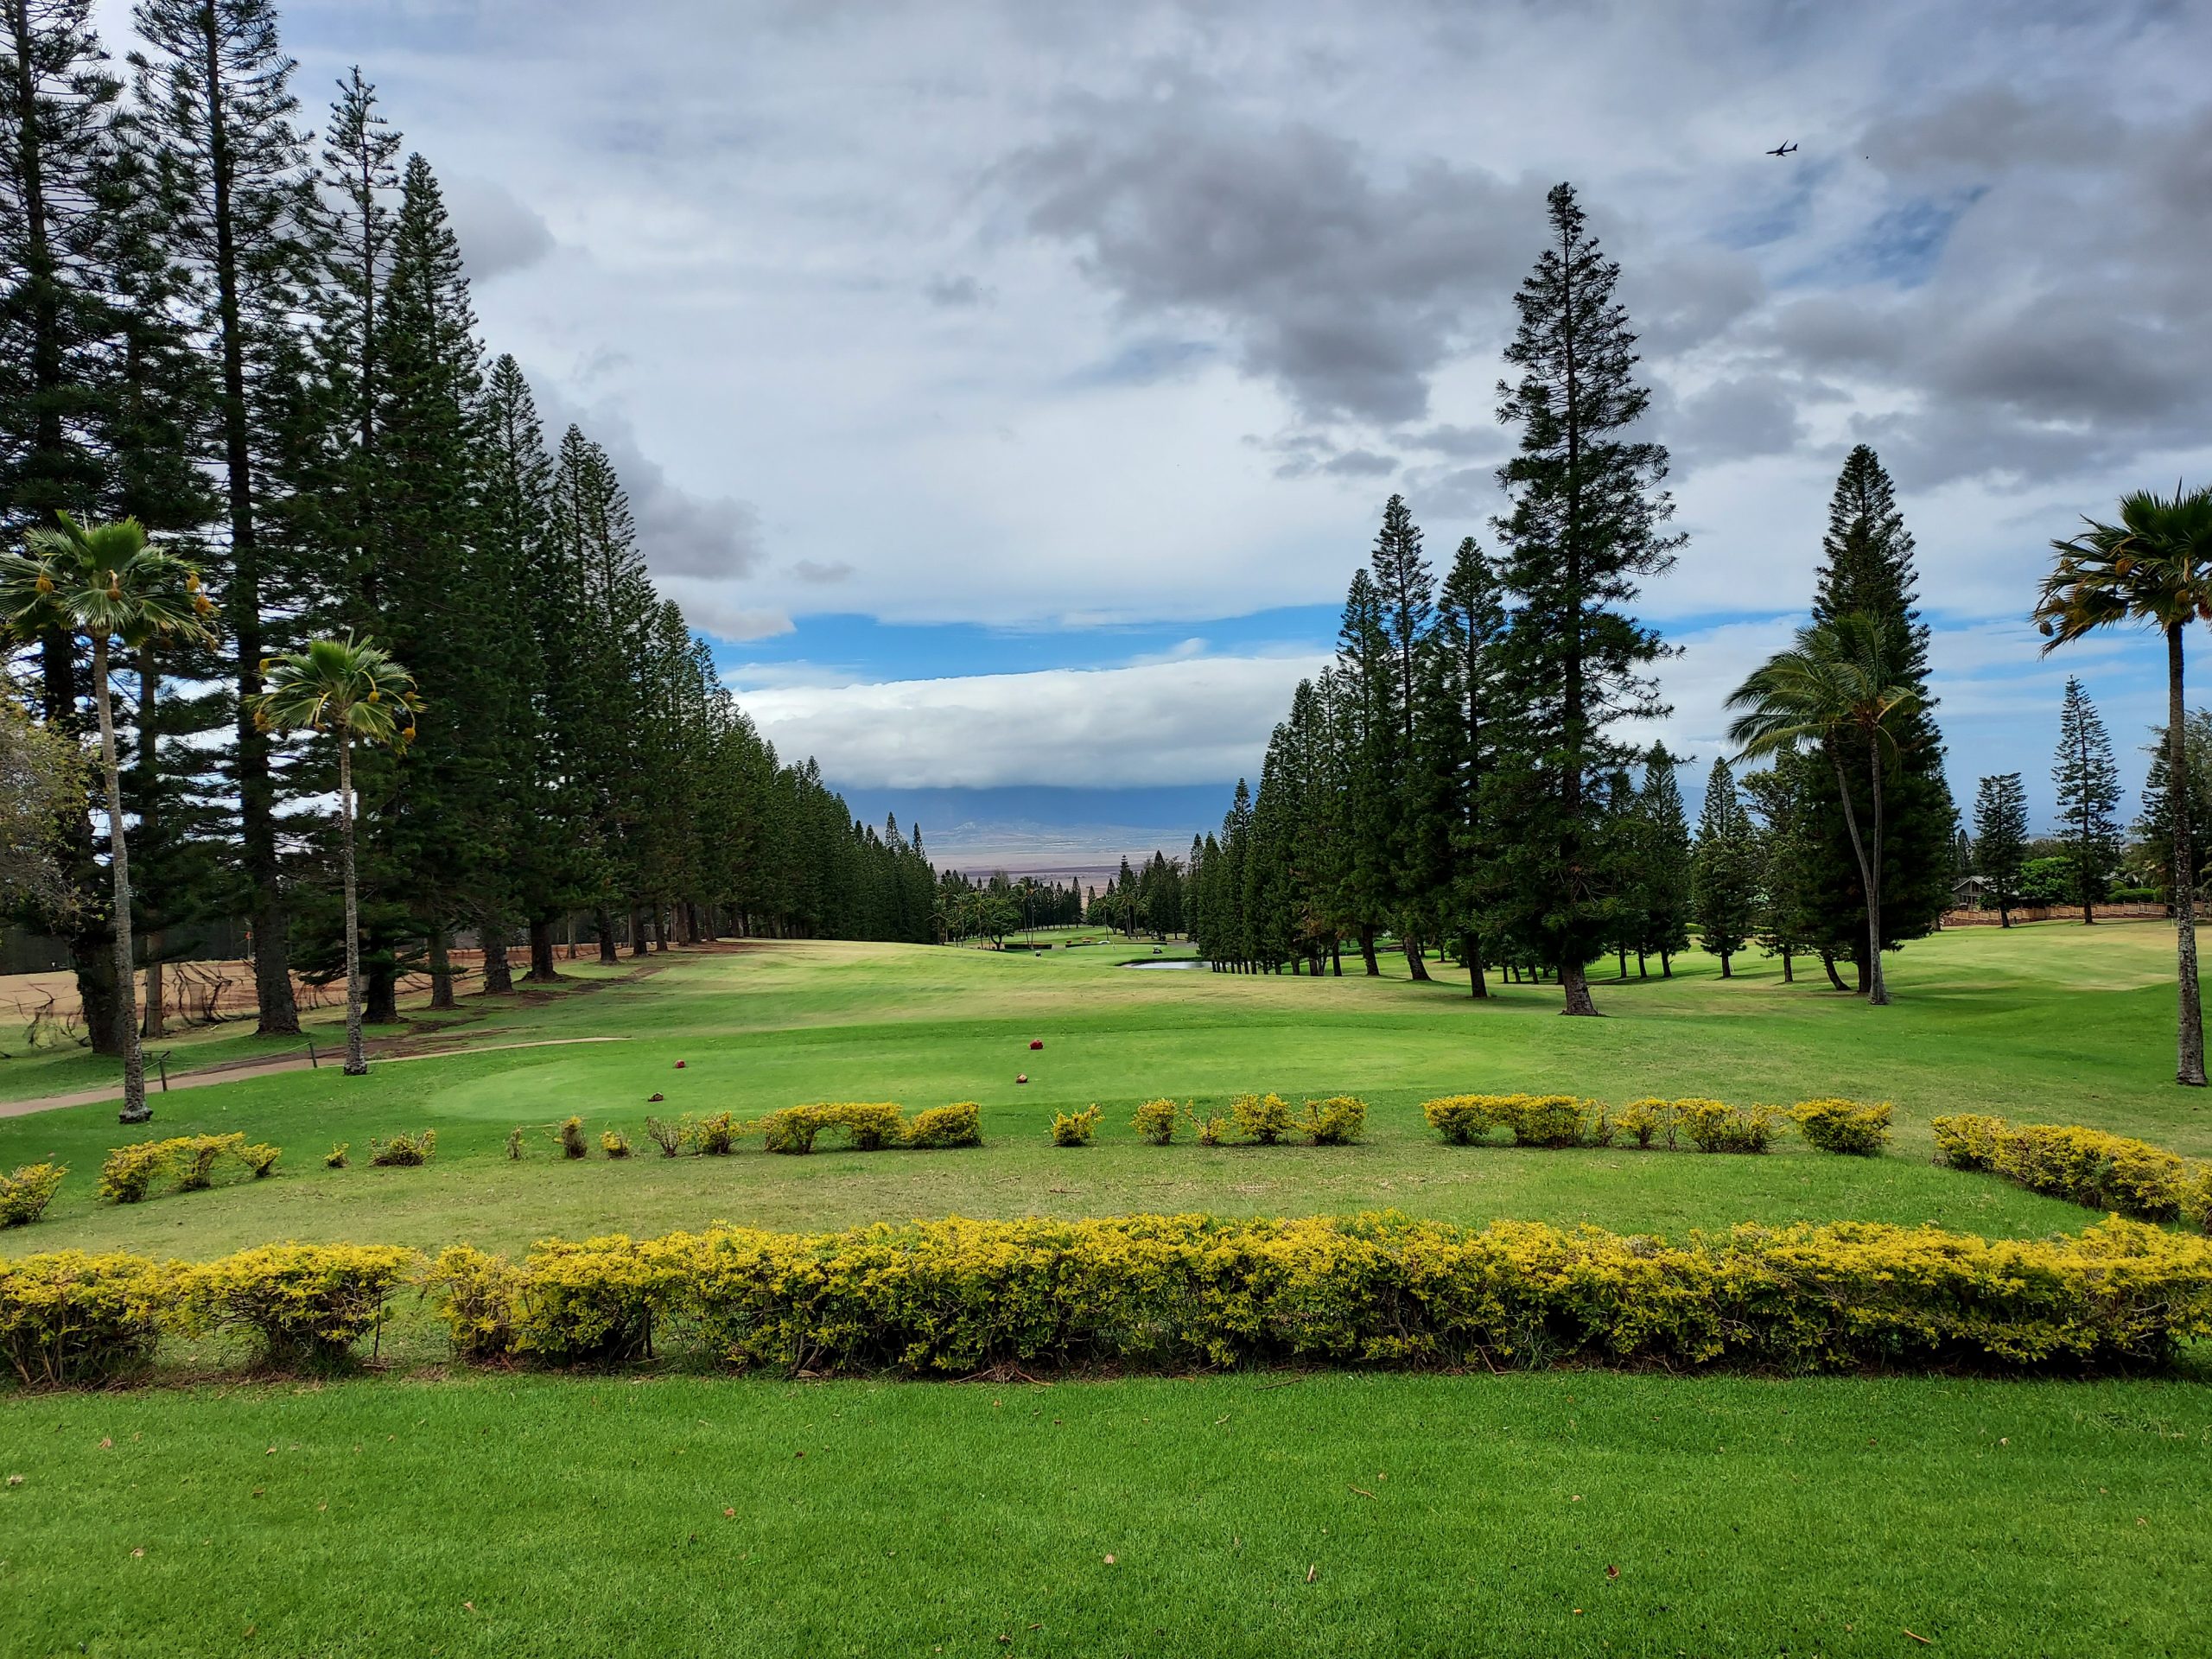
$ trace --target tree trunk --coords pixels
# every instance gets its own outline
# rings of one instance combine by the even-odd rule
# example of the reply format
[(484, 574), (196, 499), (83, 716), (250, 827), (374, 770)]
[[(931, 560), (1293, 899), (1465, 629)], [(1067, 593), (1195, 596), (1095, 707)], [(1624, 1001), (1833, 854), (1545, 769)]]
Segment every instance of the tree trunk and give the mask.
[(388, 1025), (398, 1023), (399, 1018), (397, 1001), (398, 972), (395, 963), (388, 958), (371, 965), (365, 971), (365, 1018), (368, 1023)]
[(368, 1071), (363, 1040), (363, 991), (359, 937), (359, 917), (353, 799), (350, 735), (341, 731), (340, 745), (340, 802), (346, 991), (345, 1075), (364, 1076)]
[[(137, 765), (141, 798), (137, 806), (142, 845), (149, 844), (158, 835), (159, 810), (157, 794), (160, 760), (156, 722), (160, 676), (155, 641), (151, 637), (141, 644), (138, 653), (137, 744)], [(145, 942), (146, 985), (140, 1028), (142, 1038), (158, 1040), (165, 1035), (166, 1015), (161, 931), (157, 926), (149, 930)]]
[(1671, 979), (1671, 951), (1663, 950), (1660, 952), (1662, 967), (1662, 978)]
[(1883, 969), (1880, 914), (1884, 825), (1883, 767), (1879, 740), (1870, 742), (1872, 855), (1867, 875), (1868, 953), (1871, 968), (1869, 1005), (1887, 1006), (1890, 1001)]
[(1489, 995), (1485, 980), (1478, 933), (1471, 928), (1463, 934), (1463, 957), (1469, 973), (1471, 999), (1486, 999)]
[(2183, 623), (2177, 621), (2167, 628), (2169, 676), (2168, 760), (2173, 822), (2173, 891), (2177, 931), (2178, 998), (2177, 1082), (2187, 1086), (2205, 1086), (2206, 1075), (2195, 931), (2194, 880), (2184, 724)]
[(630, 909), (629, 920), (631, 956), (634, 958), (646, 956), (650, 950), (650, 931), (642, 907), (633, 905)]
[(1415, 982), (1429, 982), (1431, 978), (1425, 964), (1425, 948), (1419, 939), (1409, 937), (1403, 941), (1403, 949), (1408, 964), (1410, 976)]
[(1561, 1011), (1564, 1015), (1593, 1017), (1599, 1015), (1587, 983), (1586, 967), (1582, 964), (1561, 963), (1559, 966), (1559, 976), (1564, 995), (1564, 1005)]
[(1618, 980), (1624, 982), (1628, 979), (1627, 966), (1627, 948), (1623, 944), (1617, 947), (1617, 976)]
[(1372, 923), (1362, 922), (1359, 927), (1359, 941), (1366, 976), (1370, 977), (1380, 976), (1375, 946), (1376, 928)]
[(442, 923), (434, 921), (428, 927), (428, 959), (432, 986), (429, 1007), (433, 1011), (451, 1010), (455, 1007), (449, 940), (447, 930)]
[(148, 934), (146, 944), (147, 967), (141, 1030), (143, 1039), (160, 1040), (166, 1035), (165, 974), (160, 954), (162, 946), (162, 934), (156, 931)]
[(1793, 952), (1791, 947), (1785, 945), (1781, 950), (1783, 969), (1783, 982), (1786, 984), (1794, 983)]
[(613, 914), (607, 907), (601, 906), (594, 912), (594, 918), (600, 960), (602, 964), (613, 965), (620, 962), (620, 955), (614, 932)]
[(1837, 972), (1834, 956), (1831, 951), (1824, 950), (1819, 952), (1820, 959), (1832, 987), (1838, 992), (1848, 993), (1850, 989)]
[(537, 983), (552, 983), (559, 978), (555, 964), (555, 944), (551, 918), (534, 918), (529, 922), (528, 938), (530, 965), (527, 976), (529, 982)]
[(511, 995), (514, 988), (509, 959), (507, 933), (505, 924), (487, 913), (480, 917), (477, 930), (483, 955), (481, 988), (484, 995)]
[(1332, 966), (1332, 976), (1340, 978), (1343, 975), (1341, 938), (1332, 937), (1330, 944), (1330, 952)]
[(118, 763), (110, 692), (108, 639), (102, 631), (92, 635), (92, 688), (100, 736), (101, 759), (108, 812), (114, 920), (116, 978), (120, 999), (115, 1011), (124, 1068), (124, 1102), (118, 1121), (124, 1123), (142, 1123), (152, 1117), (145, 1090), (143, 1052), (139, 1034), (136, 973), (131, 936), (131, 900)]
[(657, 953), (665, 953), (670, 948), (667, 918), (667, 908), (657, 903), (651, 910), (651, 926), (653, 950)]
[(1719, 976), (1725, 981), (1732, 977), (1731, 968), (1732, 953), (1725, 951), (1720, 954), (1721, 969)]
[(301, 1029), (289, 964), (288, 921), (283, 900), (270, 738), (255, 720), (251, 702), (264, 690), (259, 663), (265, 653), (261, 613), (259, 543), (254, 510), (250, 418), (246, 398), (241, 266), (232, 199), (236, 168), (229, 128), (232, 103), (219, 67), (229, 44), (223, 34), (227, 25), (220, 8), (209, 4), (200, 10), (205, 48), (198, 88), (207, 124), (214, 245), (212, 264), (217, 298), (221, 421), (229, 524), (229, 572), (226, 611), (233, 641), (238, 719), (233, 774), (240, 806), (242, 868), (250, 887), (259, 1034), (297, 1034)]

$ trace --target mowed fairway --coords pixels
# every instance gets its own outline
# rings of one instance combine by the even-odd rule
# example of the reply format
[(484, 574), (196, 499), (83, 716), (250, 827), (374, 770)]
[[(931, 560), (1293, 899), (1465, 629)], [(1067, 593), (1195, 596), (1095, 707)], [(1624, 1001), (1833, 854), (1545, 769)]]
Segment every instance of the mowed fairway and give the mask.
[[(0, 1575), (0, 1653), (352, 1654), (2196, 1654), (2212, 1560), (2212, 1391), (2197, 1354), (2174, 1377), (2090, 1381), (1630, 1375), (1250, 1375), (967, 1385), (658, 1376), (447, 1375), (429, 1321), (403, 1309), (395, 1375), (326, 1382), (193, 1381), (188, 1354), (153, 1385), (114, 1394), (1, 1396)], [(3, 1238), (7, 1254), (79, 1246), (198, 1257), (280, 1238), (525, 1248), (533, 1237), (737, 1223), (806, 1230), (922, 1216), (1398, 1210), (1467, 1222), (1508, 1217), (1666, 1232), (1752, 1220), (1877, 1218), (2024, 1236), (2080, 1228), (2085, 1211), (1929, 1163), (1929, 1118), (1957, 1109), (2107, 1128), (2212, 1154), (2212, 1107), (2171, 1084), (2171, 931), (2148, 924), (1944, 934), (1897, 957), (1889, 1011), (1780, 981), (1770, 962), (1726, 984), (1698, 957), (1673, 980), (1598, 985), (1605, 1021), (1561, 1020), (1554, 988), (1522, 986), (1475, 1006), (1460, 980), (1258, 978), (1120, 969), (1150, 946), (1013, 955), (823, 943), (676, 954), (649, 976), (512, 1007), (480, 1028), (486, 1044), (620, 1039), (386, 1064), (365, 1080), (303, 1071), (155, 1097), (160, 1133), (238, 1129), (287, 1148), (275, 1178), (118, 1208), (91, 1201), (99, 1157), (123, 1139), (106, 1105), (0, 1118), (0, 1167), (53, 1155), (73, 1169), (47, 1221)], [(1443, 1147), (1420, 1119), (1429, 1095), (1519, 1089), (1779, 1102), (1835, 1093), (1897, 1103), (1897, 1144), (1880, 1160), (1831, 1158), (1786, 1137), (1769, 1157)], [(988, 1145), (976, 1150), (663, 1160), (643, 1140), (644, 1116), (831, 1099), (896, 1100), (912, 1109), (979, 1099)], [(1127, 1122), (1149, 1096), (1220, 1102), (1243, 1090), (1366, 1097), (1368, 1140), (1353, 1148), (1148, 1147)], [(426, 1169), (361, 1167), (369, 1136), (429, 1126), (440, 1141)], [(1106, 1109), (1097, 1146), (1053, 1150), (1052, 1113), (1097, 1102)], [(550, 1128), (572, 1111), (585, 1118), (594, 1155), (564, 1163)], [(620, 1127), (639, 1144), (627, 1163), (597, 1155), (596, 1132)], [(325, 1170), (320, 1154), (343, 1139), (357, 1166)], [(513, 1125), (531, 1126), (522, 1161), (502, 1155)]]

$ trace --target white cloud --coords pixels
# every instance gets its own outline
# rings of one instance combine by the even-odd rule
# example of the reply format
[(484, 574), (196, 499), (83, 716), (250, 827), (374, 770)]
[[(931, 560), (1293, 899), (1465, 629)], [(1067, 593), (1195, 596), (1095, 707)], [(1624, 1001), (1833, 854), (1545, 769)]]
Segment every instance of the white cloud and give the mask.
[(1313, 657), (1219, 657), (1105, 670), (1070, 670), (831, 686), (796, 684), (747, 693), (746, 711), (784, 754), (811, 753), (840, 785), (880, 788), (983, 787), (1017, 784), (1103, 787), (1198, 784), (1255, 773), (1269, 731), (1286, 712), (1298, 679), (1318, 673), (1328, 659)]

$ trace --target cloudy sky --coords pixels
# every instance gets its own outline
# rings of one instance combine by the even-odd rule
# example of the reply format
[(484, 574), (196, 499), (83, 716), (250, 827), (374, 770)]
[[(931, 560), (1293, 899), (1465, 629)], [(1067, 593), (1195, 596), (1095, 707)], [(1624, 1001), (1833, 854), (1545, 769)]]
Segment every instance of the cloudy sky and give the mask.
[(1685, 651), (1667, 670), (1669, 742), (1710, 760), (1725, 690), (1802, 616), (1833, 474), (1853, 442), (1872, 442), (1897, 477), (1919, 550), (1955, 789), (2015, 768), (2044, 811), (2059, 685), (2070, 668), (2105, 708), (2134, 784), (2143, 727), (2158, 713), (2154, 643), (2128, 635), (2039, 663), (2023, 617), (2050, 540), (2129, 486), (2212, 477), (2212, 7), (2189, 3), (1399, 3), (789, 0), (290, 0), (284, 27), (313, 117), (354, 61), (448, 186), (490, 345), (523, 360), (550, 415), (583, 423), (621, 462), (658, 574), (716, 647), (747, 707), (786, 753), (813, 752), (859, 806), (985, 841), (1113, 842), (1125, 827), (1186, 835), (1257, 757), (1297, 678), (1318, 667), (1386, 495), (1402, 491), (1439, 556), (1499, 510), (1495, 388), (1513, 289), (1536, 252), (1543, 191), (1572, 179), (1624, 274), (1689, 546), (1643, 607)]

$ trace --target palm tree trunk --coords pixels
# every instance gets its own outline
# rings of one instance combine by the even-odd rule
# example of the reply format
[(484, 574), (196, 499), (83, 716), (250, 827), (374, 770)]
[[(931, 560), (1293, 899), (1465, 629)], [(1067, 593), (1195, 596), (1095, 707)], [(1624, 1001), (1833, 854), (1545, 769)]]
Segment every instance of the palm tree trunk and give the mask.
[(362, 981), (359, 948), (358, 899), (350, 734), (340, 730), (340, 800), (346, 991), (345, 1076), (364, 1076), (369, 1071), (364, 1050)]
[(2172, 805), (2173, 854), (2172, 887), (2177, 931), (2178, 995), (2177, 1081), (2185, 1086), (2205, 1086), (2206, 1076), (2195, 931), (2194, 878), (2190, 817), (2190, 779), (2185, 743), (2183, 623), (2177, 621), (2166, 628), (2169, 661), (2168, 795)]
[(1880, 742), (1878, 739), (1870, 741), (1872, 827), (1872, 857), (1866, 874), (1868, 919), (1868, 950), (1871, 971), (1869, 1005), (1886, 1006), (1890, 1001), (1883, 971), (1880, 915), (1880, 884), (1883, 865), (1883, 836), (1884, 830), (1883, 769)]
[[(1838, 778), (1841, 804), (1850, 839), (1860, 871), (1868, 918), (1871, 968), (1867, 981), (1871, 1001), (1886, 1003), (1887, 998), (1880, 976), (1880, 957), (1878, 946), (1878, 872), (1869, 866), (1840, 754), (1831, 743), (1827, 750)], [(1877, 823), (1879, 810), (1878, 750), (1875, 755)], [(1837, 978), (1831, 961), (1824, 956), (1829, 965), (1829, 976), (1840, 989), (1846, 988)]]
[(124, 1066), (124, 1103), (118, 1121), (125, 1123), (144, 1122), (152, 1116), (146, 1096), (131, 930), (131, 899), (115, 732), (110, 694), (108, 639), (102, 632), (92, 637), (92, 689), (101, 741), (101, 756), (109, 823), (113, 898), (116, 981), (120, 1002), (116, 1014)]

